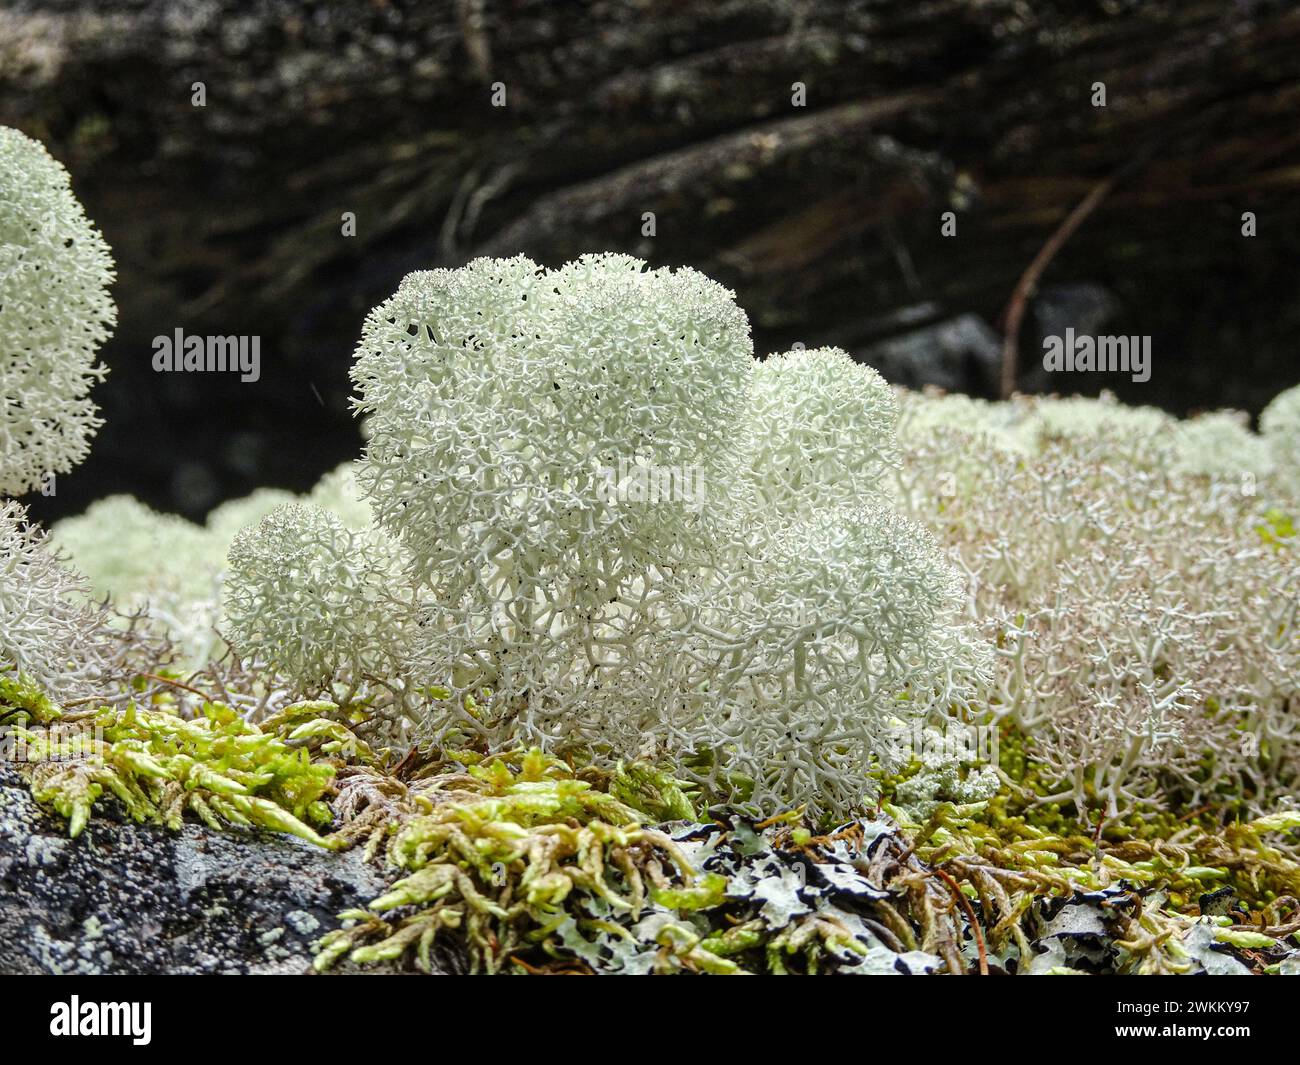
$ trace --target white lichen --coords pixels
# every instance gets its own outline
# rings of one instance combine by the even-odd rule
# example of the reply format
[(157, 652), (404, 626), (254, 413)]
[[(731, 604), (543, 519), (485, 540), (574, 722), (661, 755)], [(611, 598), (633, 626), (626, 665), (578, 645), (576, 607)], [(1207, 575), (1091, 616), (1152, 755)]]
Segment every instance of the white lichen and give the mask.
[(389, 559), (377, 545), (377, 536), (350, 531), (336, 516), (312, 505), (292, 504), (277, 509), (237, 535), (231, 546), (224, 592), (224, 632), (241, 655), (282, 675), (304, 690), (320, 690), (342, 676), (358, 680), (368, 675), (395, 677), (403, 659), (401, 630), (409, 606), (399, 598)]
[(38, 142), (13, 129), (0, 126), (0, 495), (16, 496), (47, 483), (49, 476), (68, 472), (88, 454), (90, 438), (101, 424), (88, 391), (107, 371), (95, 358), (115, 322), (116, 310), (107, 290), (115, 275), (109, 248), (72, 192), (68, 173)]
[(28, 521), (24, 507), (13, 501), (0, 502), (0, 677), (22, 678), (58, 702), (82, 695), (105, 677), (115, 656), (116, 643), (109, 634), (106, 614), (91, 601), (85, 580), (62, 563), (42, 531)]
[(1177, 801), (1194, 807), (1224, 794), (1248, 794), (1258, 810), (1300, 780), (1300, 748), (1292, 734), (1289, 709), (1300, 694), (1300, 562), (1291, 525), (1298, 501), (1237, 414), (1222, 412), (1183, 422), (1152, 411), (1116, 409), (1110, 401), (1021, 400), (1037, 427), (1031, 454), (985, 448), (983, 434), (935, 423), (908, 437), (897, 492), (905, 509), (934, 530), (972, 580), (968, 610), (1000, 648), (994, 683), (983, 699), (991, 715), (1015, 723), (1035, 760), (1081, 813), (1098, 807), (1109, 817)]
[(1281, 393), (1273, 399), (1260, 416), (1260, 430), (1271, 452), (1274, 463), (1294, 494), (1300, 497), (1300, 384)]
[(896, 400), (878, 375), (834, 349), (792, 352), (755, 364), (744, 316), (726, 290), (692, 271), (647, 270), (637, 259), (593, 255), (552, 272), (521, 258), (413, 275), (367, 319), (353, 375), (371, 432), (358, 477), (379, 522), (409, 553), (422, 607), (407, 669), (420, 689), (443, 688), (450, 694), (425, 709), (424, 735), (576, 747), (610, 758), (694, 749), (715, 787), (746, 792), (756, 804), (801, 801), (818, 813), (854, 809), (869, 791), (886, 715), (946, 713), (969, 695), (982, 658), (954, 616), (961, 600), (960, 581), (926, 532), (891, 512), (883, 481), (895, 462)]

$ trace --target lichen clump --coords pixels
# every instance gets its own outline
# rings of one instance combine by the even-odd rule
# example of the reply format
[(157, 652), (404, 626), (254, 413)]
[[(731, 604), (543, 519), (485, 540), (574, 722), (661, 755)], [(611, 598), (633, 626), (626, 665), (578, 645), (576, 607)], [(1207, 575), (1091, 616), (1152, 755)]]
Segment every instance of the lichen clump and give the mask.
[[(1288, 455), (1285, 394), (1273, 405), (1264, 436), (1254, 435), (1229, 413), (1182, 422), (1158, 412), (1128, 409), (1108, 400), (1038, 398), (991, 406), (923, 395), (906, 395), (905, 448), (896, 483), (901, 506), (935, 531), (970, 579), (970, 613), (997, 649), (997, 669), (980, 700), (986, 720), (1015, 728), (1030, 757), (1019, 781), (1044, 805), (1066, 803), (1084, 823), (1179, 809), (1262, 816), (1289, 800), (1300, 777), (1300, 755), (1290, 717), (1300, 692), (1300, 544), (1292, 524), (1300, 508)], [(966, 414), (950, 425), (944, 415), (956, 402)], [(1232, 449), (1207, 452), (1207, 444), (1227, 436)]]
[(92, 689), (111, 672), (117, 644), (107, 630), (107, 614), (89, 601), (85, 580), (64, 564), (50, 546), (45, 532), (28, 521), (25, 509), (14, 501), (0, 501), (0, 679), (22, 676), (57, 699), (73, 697)]
[(225, 630), (237, 652), (282, 673), (307, 694), (387, 680), (390, 740), (506, 748), (524, 743), (606, 766), (621, 758), (659, 759), (684, 749), (702, 756), (682, 768), (719, 794), (757, 808), (802, 802), (817, 816), (844, 817), (868, 797), (890, 723), (949, 713), (969, 702), (987, 655), (959, 619), (961, 582), (929, 532), (894, 512), (885, 481), (896, 451), (897, 402), (879, 375), (837, 350), (795, 351), (758, 364), (733, 294), (691, 270), (653, 270), (627, 256), (604, 254), (550, 272), (521, 257), (411, 275), (366, 321), (353, 374), (371, 433), (356, 475), (379, 529), (358, 535), (320, 513), (286, 506), (240, 534), (231, 550)]
[(18, 131), (0, 125), (0, 398), (0, 495), (16, 496), (46, 483), (51, 475), (69, 472), (88, 452), (89, 440), (101, 423), (88, 391), (106, 372), (95, 356), (115, 323), (116, 310), (107, 290), (115, 274), (108, 246), (73, 194), (68, 173), (39, 143)]

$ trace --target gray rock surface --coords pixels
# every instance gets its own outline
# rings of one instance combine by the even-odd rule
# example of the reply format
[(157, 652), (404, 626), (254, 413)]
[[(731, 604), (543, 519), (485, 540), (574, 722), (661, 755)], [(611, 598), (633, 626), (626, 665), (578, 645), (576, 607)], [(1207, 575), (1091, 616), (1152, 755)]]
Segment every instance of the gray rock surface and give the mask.
[(235, 835), (188, 823), (180, 832), (124, 820), (114, 803), (102, 803), (79, 838), (68, 840), (64, 821), (36, 804), (13, 766), (0, 764), (0, 974), (299, 973), (310, 971), (312, 942), (337, 925), (336, 914), (380, 894), (385, 882), (380, 870), (362, 863), (359, 852), (330, 853), (291, 837)]

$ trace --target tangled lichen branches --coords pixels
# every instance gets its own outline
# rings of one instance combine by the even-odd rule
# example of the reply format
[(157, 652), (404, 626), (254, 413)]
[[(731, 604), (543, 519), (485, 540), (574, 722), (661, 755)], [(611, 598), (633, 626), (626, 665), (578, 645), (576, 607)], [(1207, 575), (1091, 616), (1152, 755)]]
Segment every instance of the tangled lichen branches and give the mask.
[(1295, 697), (1300, 653), (1300, 557), (1287, 515), (1298, 503), (1259, 457), (1260, 439), (1236, 447), (1230, 468), (1212, 467), (1196, 455), (1206, 436), (1248, 432), (1227, 415), (1211, 423), (1180, 423), (1156, 412), (1127, 410), (1109, 402), (1037, 400), (986, 410), (967, 401), (960, 429), (942, 426), (951, 399), (907, 398), (905, 457), (899, 479), (900, 498), (915, 517), (933, 526), (973, 580), (969, 608), (998, 646), (998, 668), (985, 700), (991, 714), (1017, 724), (1041, 770), (1044, 801), (1071, 800), (1081, 817), (1182, 803), (1192, 808), (1243, 794), (1260, 814), (1297, 779), (1299, 751), (1286, 708)]
[(860, 508), (878, 503), (886, 475), (897, 464), (898, 401), (876, 370), (853, 361), (840, 349), (823, 348), (772, 355), (754, 369), (747, 409), (741, 423), (739, 474), (744, 485), (760, 500), (758, 510), (781, 515), (784, 520), (830, 508)]
[(765, 550), (751, 555), (742, 570), (720, 569), (709, 582), (682, 591), (694, 696), (683, 709), (707, 722), (730, 757), (711, 767), (711, 786), (725, 792), (719, 774), (741, 773), (754, 782), (748, 801), (762, 809), (798, 798), (814, 817), (861, 808), (871, 788), (870, 772), (883, 750), (889, 723), (898, 716), (919, 717), (938, 706), (945, 715), (972, 696), (983, 665), (979, 645), (952, 621), (961, 601), (961, 585), (930, 539), (907, 521), (879, 509), (825, 512), (767, 536)]
[(390, 545), (379, 542), (378, 534), (356, 533), (319, 506), (292, 504), (275, 509), (258, 524), (237, 535), (229, 551), (230, 570), (225, 585), (225, 623), (232, 641), (242, 654), (284, 675), (305, 691), (319, 691), (341, 676), (357, 678), (369, 674), (397, 679), (404, 660), (403, 632), (418, 620), (409, 596), (403, 597)]
[(616, 573), (638, 562), (637, 543), (661, 552), (668, 545), (664, 523), (686, 529), (683, 507), (624, 507), (602, 490), (607, 471), (625, 463), (675, 467), (705, 465), (726, 439), (744, 401), (751, 360), (747, 321), (724, 289), (693, 271), (646, 271), (641, 261), (614, 256), (588, 256), (557, 271), (545, 272), (526, 259), (477, 260), (461, 270), (415, 273), (367, 318), (353, 377), (372, 428), (360, 477), (379, 521), (410, 548), (416, 572), (453, 602), (466, 586), (466, 553), (489, 561), (504, 553), (513, 594), (530, 600), (550, 581), (563, 580), (580, 537), (587, 557), (596, 551)]
[(327, 473), (310, 493), (302, 498), (280, 489), (259, 489), (246, 497), (225, 502), (212, 511), (205, 524), (195, 524), (174, 515), (159, 513), (132, 497), (117, 495), (98, 500), (83, 513), (55, 523), (49, 538), (86, 576), (96, 597), (111, 597), (117, 608), (143, 614), (156, 632), (167, 636), (186, 665), (195, 669), (227, 669), (228, 647), (221, 635), (220, 600), (229, 549), (237, 534), (287, 505), (303, 504), (324, 510), (367, 546), (375, 539), (369, 506), (361, 499), (352, 462)]
[(108, 612), (91, 603), (85, 582), (59, 558), (40, 529), (28, 522), (25, 509), (14, 501), (0, 501), (0, 673), (23, 674), (58, 701), (83, 695), (112, 675), (131, 634), (116, 633), (110, 628)]
[(206, 529), (173, 515), (158, 513), (132, 497), (117, 495), (98, 500), (83, 513), (54, 524), (49, 539), (85, 573), (95, 596), (110, 597), (118, 609), (141, 613), (155, 633), (171, 641), (186, 661), (200, 667), (220, 657), (225, 647), (215, 628), (226, 542), (219, 545)]

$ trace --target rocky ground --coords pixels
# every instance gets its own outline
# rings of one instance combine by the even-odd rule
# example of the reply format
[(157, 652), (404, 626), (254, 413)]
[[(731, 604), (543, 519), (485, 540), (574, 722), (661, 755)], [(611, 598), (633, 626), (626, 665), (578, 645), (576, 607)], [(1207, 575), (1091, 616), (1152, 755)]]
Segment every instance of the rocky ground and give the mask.
[(67, 822), (36, 805), (13, 767), (0, 764), (0, 971), (9, 974), (171, 974), (302, 973), (310, 970), (312, 942), (337, 923), (336, 913), (383, 890), (382, 872), (363, 863), (358, 852), (333, 854), (286, 835), (241, 836), (187, 823), (181, 832), (123, 821), (115, 804), (104, 803), (78, 840), (67, 839)]
[[(810, 837), (776, 819), (765, 827), (719, 810), (709, 822), (669, 821), (653, 832), (662, 858), (669, 843), (696, 872), (694, 887), (664, 889), (630, 912), (609, 895), (572, 890), (559, 923), (539, 912), (522, 930), (550, 922), (550, 960), (529, 936), (502, 941), (495, 964), (516, 963), (511, 971), (593, 973), (784, 971), (884, 975), (966, 972), (1050, 974), (1161, 972), (1225, 975), (1300, 972), (1293, 923), (1275, 927), (1249, 920), (1230, 887), (1201, 896), (1193, 917), (1171, 911), (1165, 888), (1124, 879), (1096, 891), (1065, 882), (1014, 903), (994, 881), (1018, 892), (1043, 870), (1004, 870), (972, 856), (934, 867), (888, 820), (856, 821), (825, 837)], [(403, 870), (366, 863), (362, 848), (331, 852), (290, 835), (215, 830), (187, 821), (179, 831), (130, 821), (113, 799), (100, 803), (78, 838), (69, 839), (67, 822), (36, 803), (14, 765), (0, 763), (0, 974), (308, 974), (320, 940), (330, 973), (463, 972), (471, 970), (464, 932), (449, 931), (417, 965), (411, 936), (448, 906), (467, 914), (488, 899), (463, 882), (450, 902), (437, 890), (439, 868), (456, 866), (456, 858), (432, 847), (423, 863)], [(485, 802), (506, 822), (514, 817), (501, 797), (462, 795), (458, 819), (465, 832), (475, 832), (474, 801)], [(955, 876), (990, 889), (954, 902)], [(549, 840), (579, 831), (573, 818), (559, 817)], [(997, 898), (1023, 917), (1009, 935)], [(396, 911), (375, 898), (403, 891), (410, 897)], [(557, 860), (552, 879), (577, 869)]]

